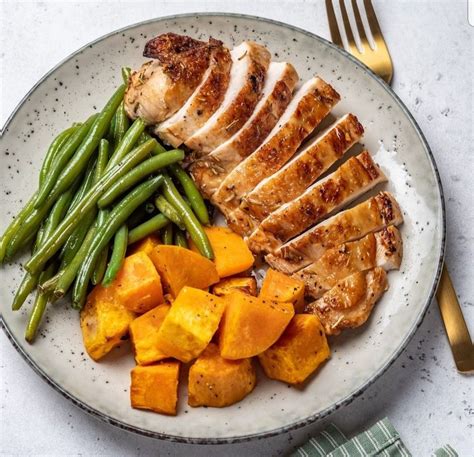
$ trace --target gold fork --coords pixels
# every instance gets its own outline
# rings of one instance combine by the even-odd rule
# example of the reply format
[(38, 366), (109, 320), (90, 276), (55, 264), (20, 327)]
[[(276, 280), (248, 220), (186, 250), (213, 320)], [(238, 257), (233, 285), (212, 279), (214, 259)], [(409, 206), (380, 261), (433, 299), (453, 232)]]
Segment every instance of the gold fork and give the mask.
[[(364, 5), (368, 22), (373, 39), (375, 45), (371, 45), (367, 38), (359, 9), (356, 0), (351, 0), (352, 7), (360, 43), (360, 49), (357, 45), (351, 25), (344, 0), (339, 0), (340, 9), (348, 45), (347, 51), (361, 61), (390, 85), (393, 74), (393, 67), (391, 58), (380, 28), (371, 0), (364, 0)], [(462, 373), (474, 372), (474, 347), (458, 300), (450, 277), (445, 264), (444, 265), (437, 292), (437, 299), (455, 362), (458, 371)], [(326, 0), (326, 7), (332, 41), (340, 47), (344, 47), (339, 28), (332, 0)]]

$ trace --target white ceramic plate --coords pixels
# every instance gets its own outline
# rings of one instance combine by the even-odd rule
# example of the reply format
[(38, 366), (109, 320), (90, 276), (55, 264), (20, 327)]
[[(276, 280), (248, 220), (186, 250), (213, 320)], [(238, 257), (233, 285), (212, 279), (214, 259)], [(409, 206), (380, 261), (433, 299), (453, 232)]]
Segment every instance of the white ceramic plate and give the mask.
[(40, 335), (35, 344), (30, 346), (22, 339), (29, 305), (20, 313), (10, 312), (12, 295), (21, 279), (20, 260), (1, 269), (1, 297), (3, 326), (12, 343), (41, 377), (81, 408), (113, 424), (145, 435), (179, 441), (205, 443), (232, 442), (271, 435), (307, 424), (348, 403), (381, 375), (402, 351), (420, 323), (434, 293), (443, 257), (445, 235), (444, 206), (441, 186), (433, 158), (424, 137), (406, 108), (386, 84), (348, 54), (313, 34), (281, 23), (248, 16), (222, 14), (194, 14), (159, 19), (131, 26), (108, 35), (81, 49), (56, 67), (35, 86), (10, 117), (1, 139), (1, 222), (2, 230), (34, 190), (37, 182), (37, 175), (47, 146), (55, 135), (75, 121), (85, 119), (94, 109), (100, 109), (121, 79), (120, 70), (122, 66), (138, 67), (145, 59), (141, 56), (145, 40), (164, 32), (184, 33), (199, 38), (214, 37), (223, 40), (230, 47), (245, 39), (252, 39), (267, 45), (276, 60), (290, 60), (304, 80), (317, 73), (335, 87), (343, 97), (333, 114), (355, 113), (366, 128), (364, 144), (375, 157), (391, 181), (384, 187), (394, 193), (404, 212), (405, 222), (402, 228), (405, 252), (401, 271), (389, 273), (390, 289), (377, 305), (367, 325), (331, 341), (332, 357), (302, 391), (260, 376), (258, 387), (245, 400), (231, 407), (220, 409), (187, 407), (185, 381), (182, 385), (177, 418), (131, 409), (129, 399), (129, 372), (134, 362), (127, 343), (100, 363), (92, 362), (84, 352), (77, 313), (62, 303), (50, 307)]

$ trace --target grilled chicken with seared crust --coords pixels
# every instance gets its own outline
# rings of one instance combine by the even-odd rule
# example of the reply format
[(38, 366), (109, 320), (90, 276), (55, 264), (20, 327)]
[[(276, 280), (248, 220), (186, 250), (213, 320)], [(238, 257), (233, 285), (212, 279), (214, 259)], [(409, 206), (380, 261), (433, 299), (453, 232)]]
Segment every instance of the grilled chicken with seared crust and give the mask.
[(251, 249), (255, 252), (275, 252), (282, 244), (300, 234), (305, 230), (319, 222), (333, 212), (347, 205), (353, 200), (382, 182), (386, 181), (386, 177), (377, 165), (373, 161), (369, 153), (365, 151), (355, 157), (351, 157), (334, 172), (307, 189), (300, 197), (282, 206), (267, 217), (262, 222), (251, 235), (247, 241)]
[(385, 270), (379, 267), (373, 269), (355, 273), (339, 281), (336, 285), (317, 300), (307, 305), (305, 309), (306, 313), (314, 314), (318, 316), (322, 324), (327, 335), (337, 335), (343, 330), (349, 328), (355, 328), (360, 326), (366, 322), (375, 304), (388, 288), (388, 284)]
[(229, 83), (225, 96), (220, 106), (201, 128), (194, 133), (185, 143), (198, 157), (209, 153), (235, 134), (245, 123), (252, 113), (260, 98), (271, 57), (269, 52), (265, 47), (254, 42), (246, 41), (231, 51), (232, 65)]
[(319, 260), (292, 275), (295, 278), (301, 280), (305, 283), (305, 295), (315, 299), (320, 297), (328, 290), (335, 286), (338, 281), (356, 272), (371, 269), (377, 266), (381, 267), (385, 270), (399, 269), (401, 262), (403, 248), (400, 233), (393, 225), (381, 231), (369, 234), (359, 240), (348, 242), (334, 248), (327, 250)]
[(183, 106), (172, 116), (155, 128), (155, 133), (159, 135), (163, 140), (174, 147), (178, 147), (196, 132), (210, 117), (219, 107), (223, 100), (229, 84), (230, 74), (232, 63), (230, 52), (221, 42), (211, 38), (210, 43), (211, 48), (210, 53), (210, 64), (203, 77), (201, 83), (192, 94)]
[(325, 117), (340, 98), (339, 94), (328, 84), (316, 76), (305, 83), (297, 92), (277, 124), (261, 146), (235, 168), (226, 178), (212, 197), (211, 201), (218, 206), (227, 218), (229, 226), (239, 234), (245, 234), (250, 231), (245, 216), (230, 218), (230, 213), (236, 210), (240, 204), (243, 197), (265, 178), (279, 170), (294, 154), (304, 140)]
[(336, 122), (324, 133), (315, 139), (282, 168), (276, 173), (262, 181), (254, 190), (244, 197), (241, 208), (257, 220), (261, 220), (277, 209), (283, 204), (292, 200), (300, 195), (314, 182), (356, 142), (360, 139), (363, 133), (363, 127), (354, 115), (348, 114)]
[(205, 197), (210, 198), (220, 185), (226, 176), (245, 158), (258, 148), (276, 124), (291, 100), (293, 91), (298, 80), (298, 74), (292, 65), (288, 63), (272, 62), (269, 66), (262, 92), (262, 96), (251, 116), (238, 132), (209, 154), (195, 161), (190, 167), (190, 171), (201, 192)]
[(337, 214), (319, 224), (282, 246), (272, 254), (267, 255), (265, 259), (272, 267), (288, 274), (293, 273), (318, 260), (326, 250), (349, 241), (357, 240), (369, 233), (378, 231), (390, 225), (398, 225), (402, 223), (403, 219), (399, 206), (394, 197), (388, 192), (381, 192), (375, 196), (354, 207)]
[(217, 46), (222, 46), (221, 42), (212, 39), (207, 43), (184, 36), (171, 33), (166, 33), (152, 39), (145, 45), (144, 56), (155, 59), (147, 62), (137, 71), (133, 72), (129, 80), (124, 99), (125, 109), (129, 117), (133, 119), (140, 117), (149, 125), (155, 125), (167, 119), (181, 108), (200, 83), (208, 67), (212, 50)]

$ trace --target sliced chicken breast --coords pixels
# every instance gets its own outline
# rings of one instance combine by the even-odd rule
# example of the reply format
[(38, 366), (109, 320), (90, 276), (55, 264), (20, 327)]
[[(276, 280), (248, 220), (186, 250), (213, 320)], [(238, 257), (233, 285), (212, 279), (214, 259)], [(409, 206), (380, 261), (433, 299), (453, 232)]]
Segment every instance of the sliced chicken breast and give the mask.
[[(319, 78), (315, 77), (306, 82), (298, 91), (277, 124), (260, 147), (236, 167), (226, 178), (211, 199), (222, 211), (227, 216), (239, 206), (243, 197), (265, 178), (279, 170), (294, 154), (304, 140), (330, 111), (340, 98), (339, 94), (328, 84)], [(247, 229), (245, 221), (240, 222), (238, 218), (232, 222), (228, 221), (234, 230), (241, 234), (246, 233)]]
[(245, 123), (251, 115), (260, 98), (271, 57), (270, 53), (265, 47), (254, 42), (247, 41), (238, 46), (231, 51), (232, 65), (228, 89), (220, 106), (201, 128), (190, 137), (185, 143), (198, 157), (209, 153), (236, 133)]
[(163, 140), (174, 147), (178, 147), (197, 131), (211, 116), (218, 108), (221, 104), (223, 100), (228, 87), (232, 62), (229, 50), (221, 42), (211, 39), (210, 43), (212, 47), (211, 51), (209, 67), (204, 75), (201, 83), (180, 110), (165, 121), (157, 126), (154, 131)]
[(288, 63), (271, 62), (269, 66), (262, 93), (262, 97), (255, 108), (251, 116), (239, 131), (213, 151), (194, 162), (189, 169), (204, 196), (208, 198), (216, 191), (226, 176), (245, 158), (257, 149), (273, 128), (290, 102), (294, 88), (298, 80), (298, 74), (292, 65)]
[(318, 316), (322, 324), (327, 335), (336, 335), (340, 334), (342, 330), (349, 328), (355, 328), (360, 326), (366, 322), (375, 304), (381, 297), (388, 288), (387, 276), (385, 270), (379, 267), (373, 269), (361, 272), (357, 272), (339, 281), (336, 285), (317, 300), (307, 305), (305, 309), (306, 313), (314, 314)]
[(327, 291), (336, 285), (338, 281), (354, 273), (367, 270), (379, 266), (386, 270), (399, 269), (401, 262), (403, 248), (400, 233), (393, 225), (381, 231), (369, 234), (359, 240), (348, 242), (334, 248), (327, 250), (319, 260), (292, 275), (297, 279), (302, 280), (305, 284), (305, 295), (316, 299), (320, 297)]
[(351, 157), (334, 172), (309, 188), (298, 198), (282, 206), (263, 220), (251, 235), (248, 240), (249, 247), (256, 253), (264, 251), (273, 252), (286, 242), (322, 220), (331, 213), (340, 209), (364, 193), (373, 188), (380, 183), (386, 181), (386, 177), (367, 151), (365, 151), (355, 157)]
[(240, 208), (258, 220), (262, 220), (281, 205), (294, 199), (300, 195), (314, 182), (356, 142), (360, 139), (363, 133), (363, 128), (354, 115), (348, 114), (336, 122), (323, 134), (311, 142), (308, 146), (276, 173), (262, 181), (257, 187), (244, 198)]
[(181, 108), (200, 83), (208, 67), (212, 50), (217, 45), (222, 45), (222, 43), (211, 38), (208, 43), (193, 39), (193, 38), (172, 33), (166, 33), (152, 39), (145, 46), (144, 56), (156, 59), (145, 63), (138, 71), (132, 72), (124, 98), (125, 109), (129, 117), (133, 119), (140, 117), (149, 125), (154, 125), (168, 118)]
[(295, 272), (320, 259), (326, 250), (332, 248), (349, 241), (357, 240), (370, 233), (382, 230), (390, 225), (398, 225), (402, 223), (403, 219), (399, 206), (394, 197), (388, 192), (380, 192), (380, 193), (354, 207), (336, 214), (280, 247), (274, 254), (269, 254), (265, 258), (269, 265), (278, 270), (290, 274)]

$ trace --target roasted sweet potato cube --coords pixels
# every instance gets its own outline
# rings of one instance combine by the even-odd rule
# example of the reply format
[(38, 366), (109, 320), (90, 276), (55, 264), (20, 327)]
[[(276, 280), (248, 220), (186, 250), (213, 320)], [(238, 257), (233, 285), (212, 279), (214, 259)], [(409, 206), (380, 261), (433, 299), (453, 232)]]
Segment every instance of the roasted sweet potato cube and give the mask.
[(252, 296), (257, 296), (257, 286), (255, 278), (251, 277), (233, 277), (231, 278), (227, 278), (222, 280), (218, 283), (213, 286), (212, 291), (214, 295), (220, 296), (224, 296), (237, 290)]
[(138, 252), (143, 252), (149, 255), (155, 247), (161, 244), (160, 238), (155, 234), (151, 234), (139, 241), (130, 246), (128, 253), (130, 255), (134, 254)]
[(252, 391), (256, 383), (256, 374), (252, 359), (228, 360), (221, 357), (219, 353), (219, 347), (211, 342), (206, 349), (193, 364), (189, 371), (188, 396), (188, 404), (193, 407), (200, 406), (222, 407), (231, 405), (241, 400)]
[(160, 413), (170, 415), (176, 415), (176, 411), (178, 396), (178, 387), (180, 363), (176, 361), (172, 361), (146, 366), (138, 366), (131, 370), (131, 388), (130, 392), (131, 404), (132, 408), (151, 410)]
[(184, 286), (188, 286), (200, 289), (205, 289), (220, 280), (214, 263), (202, 256), (182, 247), (167, 245), (159, 245), (151, 252), (150, 257), (159, 273), (162, 279), (165, 290), (175, 298)]
[(158, 332), (157, 339), (157, 346), (160, 351), (183, 362), (188, 362), (199, 356), (209, 343), (217, 329), (225, 308), (225, 302), (220, 298), (198, 289), (190, 287), (184, 287), (175, 299)]
[(167, 355), (162, 353), (157, 346), (157, 339), (158, 331), (164, 319), (170, 308), (169, 305), (164, 304), (156, 307), (144, 314), (134, 319), (130, 326), (130, 334), (134, 349), (136, 362), (140, 365), (147, 365), (161, 360), (167, 358)]
[(304, 308), (304, 290), (305, 286), (303, 281), (291, 277), (272, 269), (268, 269), (261, 288), (260, 297), (271, 300), (288, 303), (288, 302), (293, 303), (296, 312), (302, 312)]
[(239, 359), (251, 357), (259, 354), (267, 349), (276, 342), (294, 315), (294, 309), (292, 303), (281, 303), (252, 297), (239, 291), (226, 295), (226, 308), (219, 331), (219, 346), (222, 357), (229, 359)]
[(296, 384), (301, 383), (317, 369), (330, 355), (330, 351), (324, 331), (323, 327), (317, 316), (306, 314), (296, 314), (277, 342), (264, 352), (258, 356), (261, 364), (266, 374), (270, 378), (292, 384)]
[(118, 273), (116, 278), (111, 286), (115, 288), (118, 300), (127, 308), (137, 313), (143, 313), (163, 303), (163, 292), (160, 278), (158, 273), (148, 255), (143, 252), (139, 252), (125, 258), (122, 267)]
[[(211, 227), (205, 227), (204, 229), (208, 237), (214, 252), (214, 261), (219, 277), (221, 278), (237, 274), (247, 270), (254, 264), (254, 257), (242, 237), (226, 227), (213, 226)], [(199, 251), (195, 245), (191, 243), (191, 249), (198, 253)]]
[(80, 322), (83, 338), (85, 348), (91, 358), (97, 361), (103, 357), (115, 347), (121, 343), (123, 338), (128, 334), (130, 324), (135, 317), (135, 314), (123, 306), (117, 299), (115, 295), (115, 289), (111, 287), (106, 288), (98, 284), (89, 295), (85, 305), (80, 314)]

